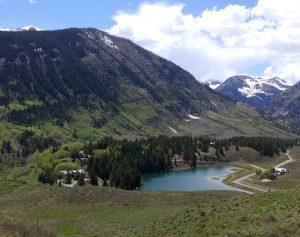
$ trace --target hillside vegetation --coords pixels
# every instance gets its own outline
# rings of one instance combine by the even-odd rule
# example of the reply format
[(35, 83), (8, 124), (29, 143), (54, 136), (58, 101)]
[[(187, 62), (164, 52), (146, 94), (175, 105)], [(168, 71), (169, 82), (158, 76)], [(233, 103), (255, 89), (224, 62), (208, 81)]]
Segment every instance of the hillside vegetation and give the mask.
[[(78, 139), (96, 139), (106, 136), (133, 138), (143, 136), (163, 134), (168, 135), (195, 135), (204, 134), (216, 136), (229, 137), (236, 135), (253, 136), (287, 137), (294, 136), (279, 129), (270, 121), (253, 109), (241, 104), (237, 104), (218, 94), (206, 86), (200, 83), (190, 74), (171, 62), (157, 56), (125, 39), (112, 36), (104, 32), (94, 29), (69, 29), (56, 31), (0, 32), (0, 141), (11, 139), (16, 148), (21, 150), (19, 139), (26, 131), (31, 131), (35, 140), (45, 140), (49, 137), (58, 141), (70, 141)], [(52, 145), (52, 141), (47, 140), (40, 147)]]
[[(271, 193), (248, 195), (241, 193), (226, 191), (189, 192), (149, 192), (129, 191), (112, 188), (91, 186), (88, 182), (83, 186), (76, 186), (72, 188), (61, 187), (57, 184), (52, 185), (37, 183), (37, 177), (40, 169), (36, 160), (32, 158), (30, 163), (26, 167), (6, 154), (0, 164), (0, 233), (9, 236), (33, 236), (37, 233), (42, 233), (46, 236), (79, 236), (196, 236), (299, 236), (299, 190), (289, 190)], [(232, 145), (229, 151), (225, 151), (225, 157), (220, 154), (222, 160), (238, 157), (238, 162), (242, 161), (257, 164), (261, 161), (266, 165), (271, 162), (271, 158), (262, 158), (255, 149), (240, 147), (240, 152)], [(208, 150), (207, 156), (216, 156), (216, 151), (220, 144), (226, 145), (226, 141), (219, 141), (215, 147)], [(299, 168), (296, 164), (286, 178), (295, 178), (298, 174)], [(256, 143), (254, 139), (236, 138), (231, 141), (239, 141), (240, 144), (251, 141), (254, 148)], [(299, 160), (299, 147), (291, 148), (291, 153), (295, 159)], [(52, 154), (53, 158), (64, 155), (62, 150)], [(42, 155), (42, 159), (43, 165), (47, 165), (47, 157)], [(289, 181), (289, 188), (299, 187)], [(73, 151), (74, 147), (70, 146), (69, 152)], [(104, 153), (97, 151), (99, 156)], [(206, 152), (201, 150), (201, 155)], [(277, 158), (273, 157), (272, 162)], [(78, 144), (73, 145), (78, 148)]]

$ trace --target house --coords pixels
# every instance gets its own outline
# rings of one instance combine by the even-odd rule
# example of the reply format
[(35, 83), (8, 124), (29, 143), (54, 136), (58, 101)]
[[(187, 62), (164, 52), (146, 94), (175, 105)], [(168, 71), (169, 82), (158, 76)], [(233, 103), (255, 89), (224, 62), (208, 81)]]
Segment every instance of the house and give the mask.
[(78, 173), (80, 174), (84, 174), (85, 173), (83, 169), (78, 169)]
[(60, 173), (62, 175), (68, 175), (69, 173), (69, 171), (65, 170), (61, 170)]
[(70, 171), (66, 170), (61, 170), (60, 173), (62, 175), (72, 175), (81, 174), (85, 174), (84, 170), (83, 169), (80, 169), (76, 170), (68, 170)]
[(278, 174), (282, 174), (280, 175), (287, 173), (287, 169), (286, 168), (282, 168), (279, 167), (275, 168), (275, 172)]
[(65, 158), (60, 159), (65, 162), (73, 161), (74, 159), (69, 157), (65, 157)]

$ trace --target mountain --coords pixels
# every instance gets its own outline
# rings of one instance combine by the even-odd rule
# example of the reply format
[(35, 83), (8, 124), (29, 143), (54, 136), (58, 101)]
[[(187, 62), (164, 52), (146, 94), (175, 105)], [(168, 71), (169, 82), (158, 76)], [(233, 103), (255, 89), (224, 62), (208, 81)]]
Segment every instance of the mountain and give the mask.
[(29, 26), (23, 26), (25, 27), (18, 28), (14, 30), (7, 28), (0, 28), (0, 31), (42, 31), (42, 29), (31, 25), (27, 25)]
[(274, 97), (269, 106), (267, 110), (267, 113), (271, 114), (273, 117), (282, 119), (282, 121), (284, 121), (292, 125), (294, 131), (300, 132), (300, 82), (299, 82), (293, 86), (280, 94), (278, 96)]
[(42, 29), (31, 25), (27, 26), (26, 26), (19, 29), (16, 30), (18, 31), (42, 31)]
[(24, 138), (20, 135), (29, 130), (32, 133), (61, 140), (76, 139), (88, 139), (106, 136), (133, 138), (139, 136), (145, 136), (162, 134), (171, 135), (196, 135), (205, 134), (222, 137), (238, 135), (267, 136), (291, 136), (276, 127), (255, 110), (230, 100), (197, 81), (191, 74), (174, 64), (140, 47), (128, 40), (110, 35), (97, 29), (68, 29), (53, 31), (36, 31), (0, 32), (0, 141), (11, 137)]
[(215, 89), (221, 85), (223, 83), (221, 81), (215, 80), (209, 79), (211, 80), (208, 80), (204, 83), (207, 85), (212, 89)]
[(243, 76), (234, 76), (229, 78), (225, 81), (218, 87), (217, 86), (216, 91), (233, 99), (241, 102), (249, 104), (249, 105), (259, 109), (264, 109), (269, 103), (273, 97), (275, 97), (290, 87), (287, 82), (282, 79), (278, 77), (269, 78), (263, 77), (254, 77), (242, 75)]

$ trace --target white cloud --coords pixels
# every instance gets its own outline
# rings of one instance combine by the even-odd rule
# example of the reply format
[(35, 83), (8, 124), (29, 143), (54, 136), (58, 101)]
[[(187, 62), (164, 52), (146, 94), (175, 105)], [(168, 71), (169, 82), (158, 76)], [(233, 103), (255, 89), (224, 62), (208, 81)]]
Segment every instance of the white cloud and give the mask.
[(28, 3), (33, 4), (37, 2), (36, 0), (28, 0)]
[(128, 38), (146, 48), (176, 63), (189, 71), (197, 78), (202, 81), (211, 78), (223, 80), (234, 74), (252, 73), (254, 69), (264, 66), (266, 75), (277, 75), (294, 82), (300, 80), (300, 28), (300, 0), (272, 0), (272, 4), (267, 0), (259, 0), (257, 5), (253, 8), (236, 5), (229, 5), (222, 9), (213, 8), (205, 10), (199, 15), (194, 15), (183, 13), (184, 4), (169, 4), (165, 2), (151, 3), (141, 3), (135, 13), (128, 13), (120, 11), (113, 17), (116, 23), (113, 27), (108, 30), (110, 33)]

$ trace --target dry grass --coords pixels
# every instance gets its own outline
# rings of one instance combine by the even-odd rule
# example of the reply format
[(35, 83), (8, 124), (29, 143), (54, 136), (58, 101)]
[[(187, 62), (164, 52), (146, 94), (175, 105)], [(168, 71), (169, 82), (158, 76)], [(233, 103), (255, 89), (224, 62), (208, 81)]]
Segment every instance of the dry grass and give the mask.
[(35, 225), (25, 221), (21, 221), (9, 220), (10, 221), (6, 221), (1, 224), (0, 223), (0, 228), (1, 232), (0, 237), (4, 236), (9, 237), (54, 237), (58, 236), (51, 232), (43, 226), (39, 226), (38, 221)]

